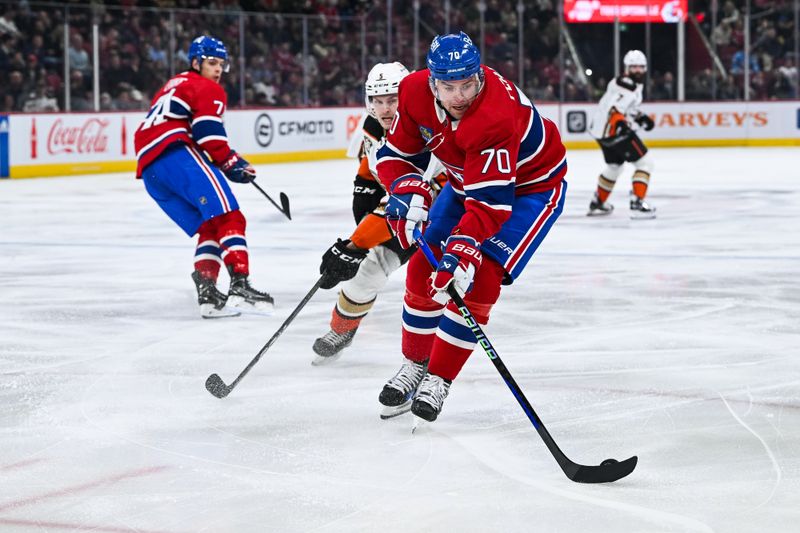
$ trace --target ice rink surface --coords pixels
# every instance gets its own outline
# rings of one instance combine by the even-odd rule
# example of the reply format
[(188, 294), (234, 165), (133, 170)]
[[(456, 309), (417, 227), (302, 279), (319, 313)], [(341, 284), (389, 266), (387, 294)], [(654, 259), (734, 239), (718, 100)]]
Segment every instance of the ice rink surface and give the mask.
[(578, 485), (567, 480), (487, 358), (476, 351), (453, 386), (440, 419), (411, 436), (411, 415), (380, 421), (377, 393), (399, 367), (400, 314), (404, 272), (397, 272), (340, 361), (326, 367), (312, 367), (312, 342), (326, 331), (337, 291), (320, 291), (228, 399), (215, 399), (204, 388), (205, 377), (216, 371), (229, 383), (261, 348), (316, 281), (320, 255), (337, 238), (351, 232), (350, 189), (356, 163), (344, 160), (259, 167), (259, 183), (276, 198), (280, 190), (291, 198), (294, 220), (286, 220), (252, 187), (233, 185), (246, 216), (254, 285), (272, 293), (278, 305), (274, 315), (201, 321), (190, 276), (195, 244), (167, 219), (131, 174), (0, 181), (0, 532), (314, 532), (353, 531), (798, 532), (800, 499), (800, 150), (795, 148), (653, 149), (656, 164), (649, 199), (659, 210), (655, 221), (631, 221), (626, 208), (630, 171), (621, 177), (611, 201), (618, 209), (607, 219), (584, 216), (602, 161), (599, 151), (571, 152), (566, 210), (518, 282), (504, 290), (487, 330), (498, 352), (564, 452), (579, 463), (639, 455), (639, 465), (630, 477), (609, 485)]

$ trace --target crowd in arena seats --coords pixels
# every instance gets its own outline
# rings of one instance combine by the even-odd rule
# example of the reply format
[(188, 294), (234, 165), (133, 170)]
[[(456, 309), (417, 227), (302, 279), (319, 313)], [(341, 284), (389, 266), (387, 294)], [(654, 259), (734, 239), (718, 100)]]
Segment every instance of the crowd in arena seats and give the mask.
[[(65, 110), (65, 82), (69, 88), (69, 108), (74, 111), (94, 110), (92, 20), (99, 23), (99, 105), (102, 110), (145, 110), (151, 97), (170, 75), (188, 68), (187, 51), (192, 37), (209, 33), (225, 41), (231, 56), (232, 71), (222, 78), (232, 106), (324, 106), (361, 105), (364, 70), (379, 61), (400, 60), (410, 68), (419, 66), (433, 35), (446, 27), (462, 29), (478, 40), (480, 33), (478, 2), (452, 0), (449, 13), (440, 0), (419, 0), (421, 25), (418, 49), (413, 50), (413, 0), (393, 0), (392, 32), (394, 36), (392, 57), (386, 56), (387, 2), (363, 0), (216, 0), (204, 3), (193, 0), (171, 0), (167, 9), (154, 7), (164, 2), (128, 0), (91, 5), (70, 3), (54, 9), (53, 4), (0, 0), (0, 112), (17, 111), (35, 112)], [(517, 0), (484, 0), (484, 62), (521, 86), (534, 101), (595, 101), (605, 89), (606, 77), (587, 78), (566, 54), (562, 70), (559, 55), (559, 24), (556, 0), (526, 0), (522, 14), (517, 11)], [(793, 16), (791, 0), (754, 0), (750, 65), (752, 99), (795, 98), (798, 59), (793, 57)], [(706, 10), (702, 25), (726, 69), (725, 75), (712, 68), (694, 74), (687, 79), (687, 98), (707, 99), (713, 91), (718, 99), (741, 99), (744, 67), (744, 0), (721, 1), (715, 28)], [(671, 101), (677, 96), (675, 75), (668, 70), (652, 70), (648, 98)], [(64, 72), (65, 20), (69, 22), (67, 39), (68, 75)], [(521, 51), (516, 29), (520, 15), (525, 30)], [(238, 64), (243, 42), (245, 65)]]
[(758, 0), (751, 3), (749, 60), (745, 60), (745, 18), (746, 0), (725, 0), (717, 14), (716, 25), (712, 27), (711, 10), (705, 12), (701, 25), (725, 68), (726, 75), (716, 72), (704, 72), (699, 82), (700, 86), (692, 89), (702, 93), (703, 84), (709, 85), (712, 77), (722, 92), (717, 94), (717, 98), (743, 98), (745, 78), (744, 74), (746, 61), (749, 68), (750, 82), (750, 98), (759, 100), (797, 98), (798, 58), (794, 57), (795, 36), (793, 4), (790, 0)]

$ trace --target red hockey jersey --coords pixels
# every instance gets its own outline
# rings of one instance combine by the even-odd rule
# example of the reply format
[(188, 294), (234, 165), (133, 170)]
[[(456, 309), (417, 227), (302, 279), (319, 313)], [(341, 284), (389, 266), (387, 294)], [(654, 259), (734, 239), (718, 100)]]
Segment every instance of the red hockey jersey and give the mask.
[(411, 74), (400, 83), (398, 111), (384, 146), (379, 150), (377, 167), (380, 179), (389, 191), (395, 179), (407, 173), (422, 173), (422, 155), (429, 149), (448, 169), (449, 181), (456, 193), (464, 197), (466, 212), (455, 230), (481, 241), (495, 234), (510, 216), (515, 196), (548, 191), (562, 181), (567, 171), (566, 151), (555, 123), (541, 116), (529, 99), (516, 87), (491, 68), (484, 66), (485, 82), (481, 92), (460, 120), (452, 121), (436, 103), (428, 82), (429, 72), (426, 68)]
[(134, 137), (134, 143), (137, 159), (137, 178), (141, 176), (142, 170), (155, 159), (169, 146), (175, 143), (182, 143), (198, 146), (206, 152), (215, 163), (219, 164), (227, 158), (231, 151), (222, 118), (227, 104), (227, 96), (221, 85), (193, 71), (187, 71), (172, 78), (157, 92), (152, 101), (150, 110), (136, 131)]

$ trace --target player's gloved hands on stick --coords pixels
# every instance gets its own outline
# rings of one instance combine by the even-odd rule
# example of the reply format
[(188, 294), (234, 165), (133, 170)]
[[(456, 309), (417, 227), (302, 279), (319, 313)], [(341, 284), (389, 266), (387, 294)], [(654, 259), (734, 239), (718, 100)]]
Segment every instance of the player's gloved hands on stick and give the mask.
[(339, 283), (353, 278), (356, 274), (360, 265), (368, 254), (368, 250), (363, 250), (352, 245), (350, 240), (338, 240), (324, 253), (320, 267), (320, 273), (323, 277), (319, 287), (326, 290), (334, 287)]
[(463, 296), (471, 290), (475, 274), (482, 262), (482, 257), (479, 244), (471, 237), (463, 235), (451, 235), (446, 242), (443, 256), (430, 280), (430, 295), (437, 303), (446, 304), (450, 299), (447, 289), (452, 283), (459, 295)]
[(640, 113), (635, 117), (634, 121), (642, 127), (645, 131), (649, 131), (653, 129), (655, 125), (654, 121), (650, 116), (643, 113)]
[(239, 183), (248, 183), (254, 180), (256, 175), (255, 169), (244, 159), (235, 152), (233, 150), (221, 164), (220, 168), (227, 178), (231, 181)]
[(386, 219), (403, 249), (407, 249), (414, 244), (413, 232), (414, 228), (428, 220), (428, 211), (432, 202), (432, 191), (430, 185), (424, 181), (419, 174), (407, 174), (395, 180), (391, 188), (391, 196), (388, 201), (385, 209)]
[(352, 210), (355, 220), (358, 225), (362, 218), (374, 210), (380, 204), (380, 199), (384, 196), (384, 192), (382, 188), (376, 181), (357, 176), (354, 181)]

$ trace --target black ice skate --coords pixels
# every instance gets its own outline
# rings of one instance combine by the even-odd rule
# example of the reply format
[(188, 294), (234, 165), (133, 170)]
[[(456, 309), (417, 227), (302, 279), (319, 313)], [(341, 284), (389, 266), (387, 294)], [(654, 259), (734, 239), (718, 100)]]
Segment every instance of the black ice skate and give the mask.
[(641, 199), (631, 194), (630, 201), (630, 217), (633, 219), (652, 219), (657, 215), (655, 214), (656, 208), (651, 206)]
[(228, 267), (231, 279), (228, 296), (228, 304), (232, 306), (244, 309), (251, 309), (263, 312), (271, 312), (274, 308), (274, 300), (268, 293), (259, 291), (250, 285), (247, 275), (233, 272), (232, 267)]
[(614, 209), (613, 205), (609, 203), (605, 202), (600, 202), (597, 194), (595, 191), (593, 198), (590, 203), (589, 210), (587, 213), (587, 216), (599, 216), (608, 215), (612, 213)]
[(219, 318), (239, 316), (239, 312), (234, 310), (225, 308), (227, 296), (218, 290), (214, 281), (208, 278), (204, 278), (198, 271), (194, 271), (191, 276), (196, 286), (201, 314), (202, 318)]
[(428, 422), (432, 422), (436, 420), (442, 409), (444, 401), (448, 395), (450, 386), (452, 381), (440, 377), (433, 374), (427, 373), (422, 381), (419, 385), (413, 400), (411, 410), (414, 415)]
[(312, 348), (318, 356), (312, 361), (312, 365), (317, 366), (330, 363), (338, 359), (341, 355), (342, 350), (351, 344), (357, 328), (343, 333), (337, 333), (331, 330), (321, 337), (316, 339)]
[(411, 408), (411, 401), (416, 390), (425, 375), (427, 368), (427, 362), (420, 363), (406, 359), (397, 374), (388, 381), (379, 395), (379, 401), (384, 407), (380, 417), (384, 419), (392, 418), (408, 412)]

